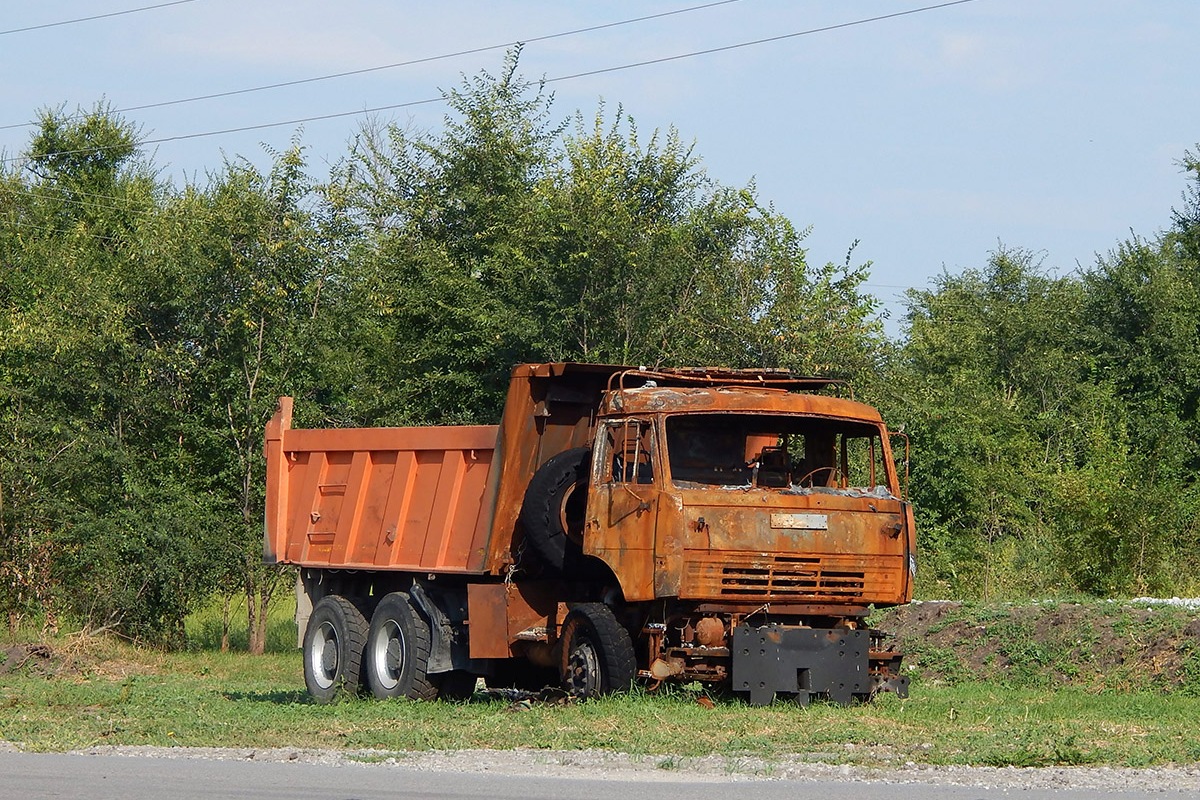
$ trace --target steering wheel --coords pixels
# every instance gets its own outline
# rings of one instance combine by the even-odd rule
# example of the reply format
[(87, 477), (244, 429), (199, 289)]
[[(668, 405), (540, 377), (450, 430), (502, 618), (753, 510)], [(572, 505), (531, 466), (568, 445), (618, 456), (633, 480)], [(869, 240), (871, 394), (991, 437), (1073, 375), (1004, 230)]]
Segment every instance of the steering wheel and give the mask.
[(796, 482), (797, 485), (803, 486), (807, 480), (809, 487), (813, 486), (812, 477), (818, 473), (826, 471), (830, 473), (827, 482), (835, 482), (840, 474), (840, 471), (837, 466), (820, 466), (811, 470)]

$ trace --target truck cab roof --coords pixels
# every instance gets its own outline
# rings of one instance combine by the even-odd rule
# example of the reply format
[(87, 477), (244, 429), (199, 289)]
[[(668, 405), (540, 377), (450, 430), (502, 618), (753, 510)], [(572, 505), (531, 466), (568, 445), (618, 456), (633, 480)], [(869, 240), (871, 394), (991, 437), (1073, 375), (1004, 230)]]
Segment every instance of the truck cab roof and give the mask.
[(870, 406), (847, 398), (819, 392), (835, 388), (852, 395), (845, 381), (821, 376), (801, 376), (784, 369), (733, 369), (717, 367), (652, 368), (605, 364), (556, 362), (518, 365), (513, 372), (514, 378), (550, 378), (549, 400), (569, 400), (574, 393), (599, 401), (597, 411), (603, 415), (649, 414), (728, 411), (816, 415), (873, 422), (881, 422), (880, 413)]

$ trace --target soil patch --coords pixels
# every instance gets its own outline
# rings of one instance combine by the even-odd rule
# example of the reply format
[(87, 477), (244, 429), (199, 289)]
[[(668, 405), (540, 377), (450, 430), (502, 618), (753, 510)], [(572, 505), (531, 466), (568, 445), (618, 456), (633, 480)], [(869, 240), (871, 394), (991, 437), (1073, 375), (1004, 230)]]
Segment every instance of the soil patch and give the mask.
[(21, 670), (28, 670), (37, 674), (51, 674), (49, 669), (55, 661), (53, 648), (46, 644), (27, 644), (11, 646), (0, 652), (0, 675), (12, 673)]
[(56, 678), (80, 678), (97, 675), (120, 679), (133, 675), (156, 674), (161, 670), (147, 658), (129, 658), (115, 655), (103, 636), (77, 635), (60, 639), (54, 644), (43, 642), (16, 644), (0, 649), (0, 675), (17, 673)]

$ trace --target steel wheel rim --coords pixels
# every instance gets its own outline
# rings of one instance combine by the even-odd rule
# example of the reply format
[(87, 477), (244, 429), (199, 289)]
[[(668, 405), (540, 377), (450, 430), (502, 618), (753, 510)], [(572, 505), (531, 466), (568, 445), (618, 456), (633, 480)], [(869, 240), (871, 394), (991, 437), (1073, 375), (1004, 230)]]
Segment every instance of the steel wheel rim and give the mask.
[(389, 691), (394, 690), (399, 684), (405, 664), (405, 643), (404, 634), (397, 621), (388, 619), (380, 628), (372, 643), (371, 652), (372, 668), (380, 687)]
[(601, 690), (600, 665), (599, 655), (594, 644), (588, 639), (584, 638), (577, 641), (571, 649), (568, 660), (568, 678), (572, 693), (588, 696), (596, 693)]
[(331, 622), (325, 621), (319, 626), (316, 634), (311, 641), (308, 653), (309, 662), (314, 681), (320, 689), (328, 689), (333, 686), (338, 674), (340, 663), (339, 644), (337, 630)]
[(586, 491), (581, 491), (582, 487), (577, 483), (572, 483), (565, 490), (559, 509), (559, 520), (562, 530), (569, 540), (582, 546), (583, 533), (586, 519)]

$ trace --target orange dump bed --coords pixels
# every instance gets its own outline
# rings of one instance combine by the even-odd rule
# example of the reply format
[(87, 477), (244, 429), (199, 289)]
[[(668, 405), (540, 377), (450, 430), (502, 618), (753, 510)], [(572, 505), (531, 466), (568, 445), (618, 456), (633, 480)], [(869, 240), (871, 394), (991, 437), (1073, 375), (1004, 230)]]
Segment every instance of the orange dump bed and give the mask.
[(291, 429), (292, 398), (281, 398), (279, 407), (266, 432), (267, 498), (265, 556), (267, 561), (313, 567), (484, 573), (496, 489), (489, 481), (497, 440), (497, 426), (345, 429)]

